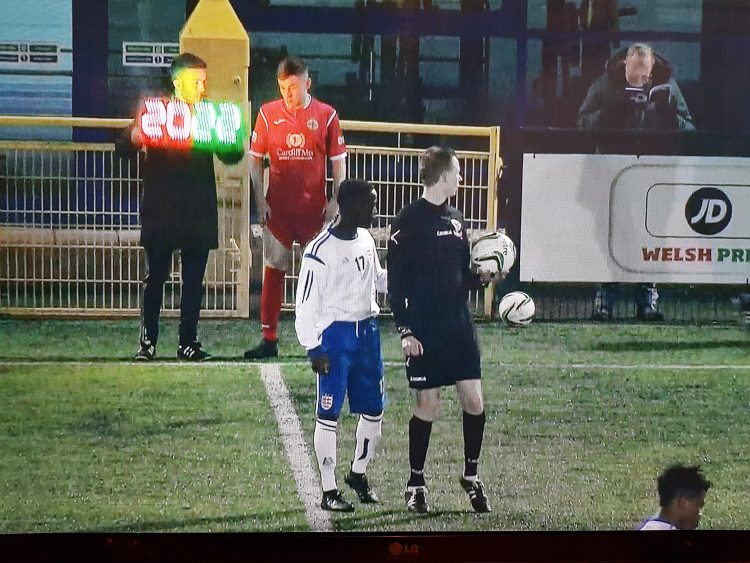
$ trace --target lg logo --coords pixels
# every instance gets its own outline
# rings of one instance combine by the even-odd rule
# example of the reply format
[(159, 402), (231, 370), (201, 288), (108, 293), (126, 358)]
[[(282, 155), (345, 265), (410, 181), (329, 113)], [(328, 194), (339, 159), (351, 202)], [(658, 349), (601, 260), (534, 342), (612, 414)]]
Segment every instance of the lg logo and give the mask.
[(726, 194), (718, 188), (705, 187), (697, 190), (688, 198), (685, 208), (685, 217), (692, 230), (702, 235), (714, 235), (721, 232), (729, 225), (732, 215), (732, 204)]

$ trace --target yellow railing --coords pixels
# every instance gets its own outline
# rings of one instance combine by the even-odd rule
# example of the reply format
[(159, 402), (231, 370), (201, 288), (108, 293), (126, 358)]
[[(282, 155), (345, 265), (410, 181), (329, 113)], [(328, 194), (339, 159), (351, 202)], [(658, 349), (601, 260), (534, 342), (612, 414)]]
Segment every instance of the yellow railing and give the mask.
[[(137, 208), (113, 210), (112, 202), (138, 202), (141, 187), (140, 160), (120, 159), (111, 143), (96, 143), (0, 141), (0, 308), (8, 314), (137, 315), (140, 308), (140, 286), (145, 270), (142, 251), (137, 245), (138, 231)], [(471, 237), (497, 227), (496, 204), (502, 160), (499, 153), (500, 128), (350, 121), (340, 122), (348, 138), (348, 176), (366, 178), (377, 189), (380, 208), (373, 231), (380, 251), (384, 254), (390, 223), (402, 206), (421, 196), (417, 161), (427, 141), (439, 141), (456, 149), (464, 179), (457, 196), (451, 203), (463, 211)], [(251, 257), (247, 251), (249, 237), (239, 218), (249, 217), (249, 193), (234, 199), (223, 221), (220, 215), (220, 249), (214, 253), (206, 277), (205, 316), (247, 316), (249, 309), (248, 287)], [(115, 128), (126, 127), (132, 120), (64, 117), (0, 116), (0, 126)], [(177, 257), (173, 277), (165, 289), (165, 312), (175, 314), (178, 307), (179, 265)], [(293, 308), (299, 261), (298, 253), (285, 285), (284, 307)], [(493, 295), (491, 289), (471, 297), (477, 314), (490, 318)], [(35, 198), (30, 210), (22, 211), (15, 207), (27, 205)], [(92, 199), (80, 209), (82, 196)], [(97, 208), (97, 198), (110, 203)]]

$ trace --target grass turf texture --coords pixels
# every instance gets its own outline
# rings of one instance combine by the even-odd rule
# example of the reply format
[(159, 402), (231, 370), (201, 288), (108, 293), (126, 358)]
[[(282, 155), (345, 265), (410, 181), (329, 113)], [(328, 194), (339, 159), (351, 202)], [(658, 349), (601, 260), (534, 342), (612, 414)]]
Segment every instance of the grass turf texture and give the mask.
[[(700, 463), (713, 483), (704, 511), (702, 529), (750, 529), (745, 500), (750, 484), (750, 416), (750, 370), (713, 367), (750, 365), (748, 333), (729, 326), (704, 327), (538, 323), (520, 331), (496, 325), (478, 325), (482, 341), (487, 428), (480, 467), (495, 512), (475, 516), (457, 480), (462, 467), (461, 411), (453, 389), (444, 391), (444, 418), (435, 424), (426, 469), (433, 514), (419, 518), (405, 512), (402, 491), (408, 473), (406, 428), (413, 402), (400, 365), (386, 367), (388, 399), (381, 448), (368, 473), (382, 501), (379, 506), (358, 505), (353, 515), (334, 515), (334, 529), (355, 531), (628, 530), (656, 508), (655, 477), (668, 462)], [(0, 320), (0, 394), (2, 398), (0, 480), (5, 486), (0, 501), (0, 532), (65, 531), (297, 531), (308, 528), (257, 367), (247, 363), (174, 365), (176, 321), (165, 320), (157, 356), (169, 361), (147, 365), (129, 365), (137, 343), (137, 321)], [(314, 379), (294, 338), (292, 322), (285, 318), (281, 332), (282, 370), (312, 451)], [(205, 348), (223, 360), (235, 360), (257, 337), (257, 324), (246, 321), (203, 321), (200, 330)], [(356, 498), (342, 481), (353, 451), (354, 416), (344, 415), (339, 426), (339, 483), (347, 499)], [(398, 340), (385, 320), (382, 340), (386, 361), (399, 362)], [(649, 367), (670, 364), (697, 366), (691, 369)]]

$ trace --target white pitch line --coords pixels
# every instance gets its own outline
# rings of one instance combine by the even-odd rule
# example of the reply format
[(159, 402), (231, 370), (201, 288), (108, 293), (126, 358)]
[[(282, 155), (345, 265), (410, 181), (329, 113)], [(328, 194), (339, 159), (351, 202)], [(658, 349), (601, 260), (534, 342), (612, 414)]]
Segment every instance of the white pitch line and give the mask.
[[(272, 365), (258, 362), (236, 361), (226, 361), (186, 362), (168, 361), (164, 362), (156, 361), (151, 362), (119, 361), (111, 359), (81, 361), (77, 360), (0, 360), (0, 366), (90, 366), (94, 365), (103, 366), (152, 366), (195, 369), (196, 368), (252, 366)], [(731, 365), (723, 364), (719, 365), (673, 364), (614, 364), (582, 363), (521, 363), (499, 362), (486, 362), (482, 364), (487, 369), (492, 367), (511, 368), (572, 369), (600, 369), (619, 370), (642, 369), (665, 370), (750, 370), (750, 364)], [(310, 366), (308, 361), (291, 361), (277, 364), (281, 366)], [(403, 366), (403, 362), (390, 362), (383, 362), (388, 367), (398, 367)]]
[(296, 483), (298, 494), (305, 507), (305, 516), (311, 531), (331, 531), (333, 527), (329, 514), (319, 507), (320, 495), (322, 490), (317, 473), (313, 467), (299, 419), (296, 413), (294, 405), (290, 398), (288, 390), (282, 378), (280, 364), (262, 364), (260, 368), (261, 378), (265, 386), (268, 397), (275, 414), (279, 431)]
[(583, 364), (583, 363), (559, 364), (529, 363), (529, 364), (492, 363), (488, 365), (495, 365), (503, 367), (530, 368), (553, 369), (599, 369), (604, 370), (608, 369), (617, 370), (643, 369), (664, 370), (750, 370), (750, 365), (710, 365), (662, 364)]

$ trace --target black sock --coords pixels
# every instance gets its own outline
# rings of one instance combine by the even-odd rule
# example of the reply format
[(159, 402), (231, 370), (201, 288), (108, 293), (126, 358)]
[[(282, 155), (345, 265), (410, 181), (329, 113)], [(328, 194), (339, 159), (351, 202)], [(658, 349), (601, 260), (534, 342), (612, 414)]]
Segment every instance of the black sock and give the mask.
[(409, 459), (411, 470), (411, 474), (407, 486), (425, 486), (424, 472), (424, 468), (432, 426), (432, 422), (425, 421), (413, 415), (409, 423)]
[(463, 416), (464, 453), (465, 457), (464, 477), (477, 476), (478, 463), (483, 439), (484, 428), (486, 418), (484, 410), (480, 415), (472, 415), (464, 411)]

